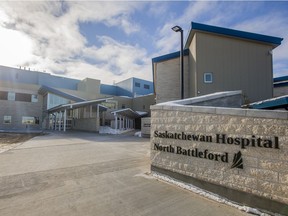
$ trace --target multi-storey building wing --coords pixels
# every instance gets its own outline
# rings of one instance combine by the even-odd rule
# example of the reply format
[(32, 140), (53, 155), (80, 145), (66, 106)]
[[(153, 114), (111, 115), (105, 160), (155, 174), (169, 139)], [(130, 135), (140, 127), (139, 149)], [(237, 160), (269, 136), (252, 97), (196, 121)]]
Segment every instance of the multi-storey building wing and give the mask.
[[(25, 130), (44, 129), (65, 130), (72, 129), (94, 131), (98, 132), (101, 126), (109, 127), (120, 130), (137, 127), (139, 124), (138, 119), (145, 115), (149, 115), (149, 108), (151, 104), (154, 104), (153, 83), (142, 79), (132, 78), (116, 83), (113, 85), (101, 84), (100, 80), (88, 78), (80, 80), (56, 76), (46, 73), (0, 66), (0, 130)], [(142, 98), (140, 101), (138, 97)]]
[[(247, 103), (258, 101), (273, 97), (273, 64), (272, 59), (273, 49), (281, 44), (282, 38), (275, 37), (236, 30), (213, 26), (192, 22), (191, 27), (184, 49), (184, 97), (188, 98), (212, 93), (222, 91), (242, 90)], [(152, 59), (154, 83), (157, 103), (171, 100), (180, 99), (180, 75), (179, 71), (180, 63), (180, 52), (176, 52), (161, 56)]]

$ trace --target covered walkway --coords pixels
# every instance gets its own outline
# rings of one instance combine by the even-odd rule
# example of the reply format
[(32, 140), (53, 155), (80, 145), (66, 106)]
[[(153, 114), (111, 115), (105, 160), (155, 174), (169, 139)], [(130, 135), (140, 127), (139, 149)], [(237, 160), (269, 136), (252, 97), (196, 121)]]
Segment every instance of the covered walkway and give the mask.
[(121, 133), (126, 130), (131, 130), (135, 128), (135, 119), (141, 118), (143, 114), (132, 110), (133, 109), (128, 108), (117, 110), (112, 111), (107, 107), (103, 105), (111, 100), (111, 98), (102, 99), (87, 101), (79, 102), (56, 106), (48, 110), (49, 120), (49, 129), (54, 130), (61, 131), (65, 131), (71, 129), (78, 130), (99, 132), (102, 127), (107, 127), (115, 133)]
[(120, 130), (131, 129), (135, 128), (135, 119), (141, 117), (141, 115), (129, 108), (125, 108), (127, 109), (122, 109), (111, 112), (114, 116), (114, 120), (111, 121), (111, 128), (115, 129), (116, 130)]
[(108, 102), (106, 101), (112, 98), (107, 98), (103, 99), (100, 99), (73, 103), (62, 105), (57, 106), (52, 108), (48, 110), (49, 118), (49, 129), (63, 131), (74, 128), (79, 128), (83, 127), (84, 131), (87, 127), (91, 126), (91, 130), (99, 131), (100, 119), (104, 121), (104, 115), (100, 117), (100, 113), (103, 114), (108, 108), (100, 104), (103, 102)]

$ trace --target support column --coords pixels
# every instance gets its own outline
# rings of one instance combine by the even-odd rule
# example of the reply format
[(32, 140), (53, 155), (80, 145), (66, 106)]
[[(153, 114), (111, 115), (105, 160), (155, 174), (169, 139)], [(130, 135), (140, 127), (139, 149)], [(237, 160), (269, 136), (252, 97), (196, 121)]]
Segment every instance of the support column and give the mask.
[(57, 122), (57, 113), (55, 114), (54, 112), (53, 121), (53, 130), (56, 130)]
[(125, 124), (126, 118), (127, 117), (123, 116), (123, 127), (124, 131), (126, 127)]
[(66, 125), (67, 115), (67, 111), (65, 108), (64, 113), (63, 126), (63, 131), (66, 132)]
[(119, 130), (123, 129), (122, 128), (122, 116), (119, 116)]
[[(100, 113), (99, 104), (97, 104), (97, 109), (96, 113), (97, 111), (96, 116), (96, 131), (99, 132), (100, 128), (100, 116), (99, 111)], [(92, 106), (91, 107), (92, 109)]]
[(114, 113), (115, 121), (115, 130), (119, 129), (118, 128), (118, 117), (116, 113)]
[(102, 126), (105, 126), (105, 111), (102, 111)]
[(62, 116), (62, 112), (59, 112), (58, 126), (59, 128), (58, 127), (59, 131), (61, 131), (61, 126)]

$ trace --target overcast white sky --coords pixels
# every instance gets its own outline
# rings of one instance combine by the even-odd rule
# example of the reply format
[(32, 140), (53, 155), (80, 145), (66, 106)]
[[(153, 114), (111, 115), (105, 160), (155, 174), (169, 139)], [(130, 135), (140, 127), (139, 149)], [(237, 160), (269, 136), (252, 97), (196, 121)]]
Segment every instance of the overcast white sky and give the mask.
[(88, 77), (99, 79), (104, 83), (111, 84), (115, 81), (119, 81), (133, 76), (145, 79), (152, 80), (152, 71), (151, 58), (179, 50), (179, 35), (170, 29), (175, 25), (179, 25), (183, 27), (186, 37), (191, 25), (191, 21), (252, 32), (284, 38), (282, 45), (274, 49), (274, 77), (288, 75), (288, 21), (287, 16), (288, 2), (264, 1), (203, 1), (199, 2), (191, 1), (91, 1), (84, 2), (79, 1), (0, 1), (0, 65), (16, 67), (24, 66), (33, 70), (45, 71), (53, 74), (67, 76), (73, 78), (82, 79)]

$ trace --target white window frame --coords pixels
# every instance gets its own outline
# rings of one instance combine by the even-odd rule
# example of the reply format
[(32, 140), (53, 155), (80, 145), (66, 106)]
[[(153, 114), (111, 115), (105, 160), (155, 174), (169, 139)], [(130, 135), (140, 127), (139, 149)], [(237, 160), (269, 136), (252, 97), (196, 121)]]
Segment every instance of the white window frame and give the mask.
[[(4, 116), (3, 120), (3, 124), (11, 124), (12, 122), (12, 116)], [(10, 122), (5, 122), (8, 121)]]
[(36, 102), (34, 103), (38, 102), (38, 95), (36, 94), (32, 94), (31, 97), (31, 102)]
[[(205, 72), (203, 76), (204, 82), (204, 83), (209, 84), (209, 83), (213, 83), (213, 73), (211, 72), (206, 72), (206, 74)], [(207, 78), (209, 77), (212, 78), (208, 80)]]
[(16, 92), (8, 92), (7, 99), (7, 100), (11, 101), (15, 101), (16, 94), (14, 93)]
[(29, 124), (34, 125), (35, 123), (35, 117), (29, 116), (22, 116), (22, 124)]

